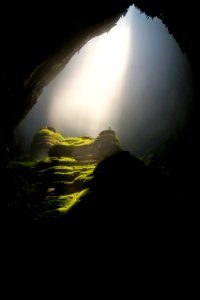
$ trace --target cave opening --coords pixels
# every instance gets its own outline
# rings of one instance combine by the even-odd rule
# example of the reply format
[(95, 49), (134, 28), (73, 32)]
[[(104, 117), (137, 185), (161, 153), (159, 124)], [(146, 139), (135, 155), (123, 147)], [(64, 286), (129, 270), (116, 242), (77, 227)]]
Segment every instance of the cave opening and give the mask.
[(123, 148), (138, 156), (160, 149), (171, 143), (175, 143), (187, 123), (190, 113), (193, 97), (193, 84), (192, 72), (186, 55), (182, 53), (178, 45), (165, 26), (158, 17), (151, 19), (131, 5), (125, 17), (121, 17), (117, 24), (108, 32), (91, 40), (77, 53), (73, 57), (63, 70), (45, 87), (36, 104), (31, 111), (19, 125), (16, 130), (19, 149), (19, 153), (22, 153), (21, 157), (29, 152), (33, 137), (39, 128), (47, 126), (52, 126), (64, 136), (86, 136), (97, 137), (98, 133), (110, 126), (117, 132)]

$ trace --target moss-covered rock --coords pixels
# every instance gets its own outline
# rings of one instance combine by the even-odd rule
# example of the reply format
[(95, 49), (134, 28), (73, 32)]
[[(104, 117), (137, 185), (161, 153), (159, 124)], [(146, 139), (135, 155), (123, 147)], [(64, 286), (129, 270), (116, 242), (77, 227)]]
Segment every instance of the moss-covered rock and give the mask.
[(49, 156), (63, 157), (73, 157), (79, 161), (86, 160), (84, 159), (93, 160), (98, 160), (98, 161), (102, 159), (108, 155), (115, 153), (121, 150), (119, 141), (116, 134), (113, 130), (103, 130), (96, 139), (94, 139), (87, 137), (82, 137), (66, 138), (58, 143), (52, 146), (49, 150)]
[(48, 157), (40, 161), (33, 161), (19, 162), (15, 161), (8, 164), (7, 169), (9, 180), (12, 184), (12, 188), (9, 192), (10, 196), (9, 209), (9, 213), (13, 219), (13, 215), (14, 215), (23, 222), (26, 219), (33, 221), (45, 222), (50, 219), (57, 219), (61, 218), (63, 213), (65, 214), (70, 208), (78, 202), (81, 196), (85, 194), (84, 190), (87, 189), (89, 181), (92, 179), (93, 173), (97, 163), (86, 161), (79, 162), (73, 158), (67, 157)]
[(32, 220), (42, 221), (50, 218), (59, 219), (75, 205), (82, 198), (89, 192), (88, 188), (93, 177), (93, 173), (99, 161), (110, 154), (115, 153), (120, 150), (120, 144), (114, 131), (110, 130), (102, 131), (96, 139), (88, 137), (69, 137), (65, 138), (57, 132), (53, 127), (40, 128), (34, 137), (31, 149), (31, 155), (32, 161), (16, 162), (11, 162), (8, 166), (8, 172), (11, 182), (14, 183), (12, 191), (10, 193), (10, 211), (15, 211), (17, 208), (18, 214), (22, 219), (28, 216)]
[(31, 152), (30, 150), (31, 159), (36, 160), (40, 160), (48, 156), (49, 149), (54, 145), (56, 145), (60, 143), (64, 139), (61, 134), (58, 133), (54, 128), (50, 127), (46, 127), (38, 130), (33, 139), (33, 141), (31, 145)]

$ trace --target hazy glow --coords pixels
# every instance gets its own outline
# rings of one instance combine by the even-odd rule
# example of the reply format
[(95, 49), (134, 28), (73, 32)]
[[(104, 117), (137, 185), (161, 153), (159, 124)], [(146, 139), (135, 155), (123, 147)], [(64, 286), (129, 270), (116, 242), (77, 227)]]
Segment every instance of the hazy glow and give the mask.
[[(119, 22), (118, 26), (114, 27), (107, 35), (107, 33), (90, 41), (79, 53), (75, 55), (62, 73), (52, 94), (52, 100), (49, 109), (49, 119), (51, 124), (57, 128), (63, 130), (70, 131), (70, 127), (73, 126), (73, 133), (75, 130), (77, 134), (87, 134), (96, 136), (101, 129), (106, 128), (116, 120), (120, 112), (120, 107), (119, 102), (121, 99), (121, 93), (123, 89), (124, 73), (126, 71), (129, 54), (130, 42), (130, 29), (129, 18), (121, 18)], [(67, 76), (71, 69), (72, 69), (70, 76)], [(73, 73), (73, 69), (77, 71)]]

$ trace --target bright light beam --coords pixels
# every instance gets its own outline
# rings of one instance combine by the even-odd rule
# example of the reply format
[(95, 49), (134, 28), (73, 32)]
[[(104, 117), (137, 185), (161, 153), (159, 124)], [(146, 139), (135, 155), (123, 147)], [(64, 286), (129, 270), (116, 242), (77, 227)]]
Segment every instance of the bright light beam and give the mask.
[(75, 55), (60, 75), (58, 82), (52, 94), (52, 99), (49, 109), (49, 123), (62, 132), (72, 132), (78, 135), (85, 134), (95, 136), (103, 129), (117, 122), (120, 112), (121, 93), (123, 89), (123, 84), (128, 63), (130, 44), (130, 19), (127, 15), (126, 18), (121, 18), (118, 23), (111, 31), (93, 39), (84, 46), (79, 54)]

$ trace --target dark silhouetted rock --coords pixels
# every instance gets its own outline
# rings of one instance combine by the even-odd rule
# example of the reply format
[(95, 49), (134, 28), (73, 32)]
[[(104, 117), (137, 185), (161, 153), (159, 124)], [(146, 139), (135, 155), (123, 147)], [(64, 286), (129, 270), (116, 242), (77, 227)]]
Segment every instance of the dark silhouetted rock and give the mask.
[(99, 163), (94, 171), (93, 177), (89, 184), (91, 193), (84, 198), (69, 212), (68, 221), (73, 224), (78, 224), (82, 226), (95, 226), (100, 229), (119, 228), (123, 229), (127, 228), (134, 231), (136, 227), (142, 228), (150, 226), (157, 230), (166, 226), (168, 217), (172, 220), (177, 207), (176, 201), (173, 204), (173, 212), (170, 208), (172, 201), (169, 197), (169, 187), (166, 186), (166, 182), (162, 176), (156, 174), (141, 161), (126, 151), (121, 151), (106, 158)]

